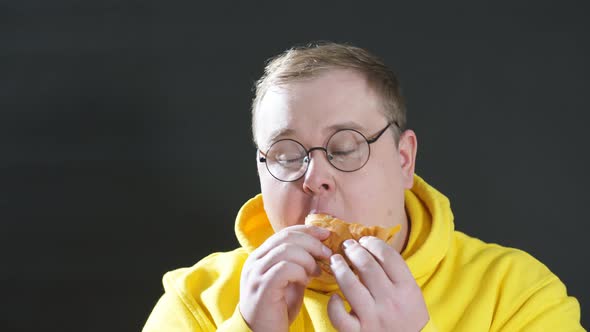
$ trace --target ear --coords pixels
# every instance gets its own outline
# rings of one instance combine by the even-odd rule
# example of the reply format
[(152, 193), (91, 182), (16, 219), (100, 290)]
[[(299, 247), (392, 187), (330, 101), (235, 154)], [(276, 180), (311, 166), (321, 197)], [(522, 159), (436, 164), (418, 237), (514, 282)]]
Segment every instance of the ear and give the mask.
[(398, 149), (400, 161), (402, 180), (405, 189), (411, 189), (413, 185), (415, 168), (415, 164), (417, 151), (417, 138), (415, 133), (411, 130), (405, 130), (400, 136), (398, 145)]
[(257, 172), (257, 176), (260, 176), (260, 169), (262, 162), (260, 162), (261, 153), (259, 149), (257, 147), (256, 152), (256, 162), (255, 160)]

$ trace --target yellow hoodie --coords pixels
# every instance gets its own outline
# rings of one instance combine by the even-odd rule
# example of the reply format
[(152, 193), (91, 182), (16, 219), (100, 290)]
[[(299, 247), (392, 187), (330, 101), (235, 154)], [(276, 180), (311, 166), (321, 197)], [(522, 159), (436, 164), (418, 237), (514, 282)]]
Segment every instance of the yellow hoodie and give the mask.
[[(523, 251), (486, 243), (454, 230), (453, 217), (448, 199), (416, 175), (414, 187), (405, 193), (405, 203), (411, 226), (411, 230), (407, 246), (402, 254), (422, 291), (431, 318), (424, 331), (585, 331), (580, 324), (580, 307), (576, 299), (567, 295), (565, 286), (547, 267)], [(240, 273), (248, 254), (267, 239), (273, 232), (264, 210), (262, 198), (259, 194), (247, 202), (238, 213), (235, 226), (236, 235), (242, 247), (230, 252), (211, 254), (190, 268), (183, 268), (166, 273), (163, 278), (165, 292), (156, 305), (147, 321), (143, 331), (251, 331), (238, 311)], [(298, 316), (290, 327), (290, 331), (333, 331), (326, 309), (331, 294), (339, 290), (336, 284), (328, 285), (312, 281), (305, 292), (303, 306)]]

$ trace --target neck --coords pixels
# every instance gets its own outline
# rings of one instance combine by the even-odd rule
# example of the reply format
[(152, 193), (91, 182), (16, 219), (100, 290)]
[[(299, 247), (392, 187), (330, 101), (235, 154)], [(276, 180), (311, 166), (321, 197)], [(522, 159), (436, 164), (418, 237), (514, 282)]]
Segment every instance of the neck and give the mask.
[(397, 236), (396, 236), (392, 245), (394, 249), (400, 253), (401, 254), (406, 247), (408, 242), (411, 227), (411, 223), (410, 223), (406, 213), (404, 213), (403, 216), (401, 223), (401, 229)]

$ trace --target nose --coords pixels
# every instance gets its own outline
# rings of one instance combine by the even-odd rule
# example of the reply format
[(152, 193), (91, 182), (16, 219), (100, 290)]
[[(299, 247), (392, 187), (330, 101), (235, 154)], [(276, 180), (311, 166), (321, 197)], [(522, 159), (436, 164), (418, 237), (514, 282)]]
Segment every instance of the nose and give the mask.
[[(309, 165), (303, 181), (303, 191), (310, 195), (323, 195), (334, 191), (336, 187), (333, 174), (335, 168), (328, 162), (325, 150), (320, 149), (316, 150), (312, 149), (309, 153)], [(316, 155), (312, 155), (314, 151)]]

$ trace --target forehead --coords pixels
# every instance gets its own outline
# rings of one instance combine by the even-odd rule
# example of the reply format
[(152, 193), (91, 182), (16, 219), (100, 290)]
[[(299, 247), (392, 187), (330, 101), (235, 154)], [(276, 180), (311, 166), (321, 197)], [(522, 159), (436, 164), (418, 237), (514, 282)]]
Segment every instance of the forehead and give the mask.
[(261, 148), (279, 138), (293, 138), (309, 144), (319, 144), (317, 141), (326, 139), (331, 133), (339, 128), (349, 128), (356, 129), (366, 134), (367, 130), (373, 131), (385, 123), (383, 112), (383, 103), (380, 97), (369, 85), (362, 74), (350, 70), (330, 70), (316, 77), (269, 88), (256, 109), (255, 139)]

